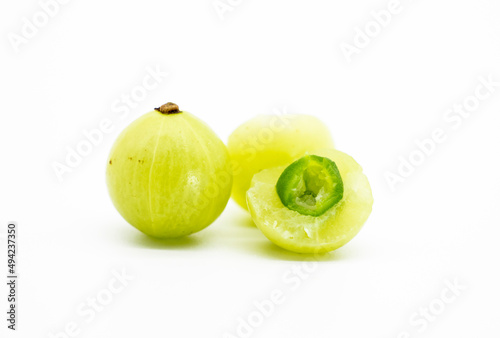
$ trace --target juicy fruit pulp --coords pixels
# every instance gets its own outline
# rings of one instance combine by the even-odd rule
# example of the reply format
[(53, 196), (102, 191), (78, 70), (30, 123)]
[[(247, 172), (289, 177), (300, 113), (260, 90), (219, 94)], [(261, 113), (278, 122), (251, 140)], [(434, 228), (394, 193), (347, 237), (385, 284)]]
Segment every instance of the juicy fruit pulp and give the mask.
[(307, 155), (288, 166), (281, 175), (276, 185), (276, 190), (282, 202), (288, 209), (296, 211), (303, 215), (320, 216), (336, 204), (342, 199), (344, 190), (342, 179), (335, 162), (327, 158), (313, 155)]
[(239, 205), (247, 210), (246, 193), (249, 188), (254, 175), (264, 169), (287, 165), (308, 153), (320, 149), (333, 148), (333, 142), (328, 128), (318, 119), (310, 115), (284, 114), (282, 115), (260, 115), (244, 123), (233, 132), (229, 138), (228, 149), (233, 162), (234, 178), (232, 197)]
[(288, 208), (283, 204), (277, 192), (276, 185), (286, 167), (278, 167), (262, 171), (254, 176), (251, 187), (247, 193), (248, 205), (254, 222), (267, 238), (280, 247), (297, 253), (321, 253), (335, 250), (350, 241), (359, 231), (371, 213), (373, 201), (370, 185), (359, 164), (351, 157), (346, 154), (336, 150), (315, 151), (314, 154), (332, 160), (337, 166), (343, 182), (344, 193), (341, 200), (321, 215), (317, 216), (304, 215)]
[(184, 236), (201, 230), (209, 225), (222, 213), (229, 199), (232, 185), (232, 172), (228, 153), (224, 144), (206, 124), (189, 113), (177, 110), (175, 105), (167, 104), (156, 110), (146, 114), (135, 121), (122, 132), (114, 144), (109, 157), (106, 174), (108, 187), (111, 198), (117, 210), (132, 225), (149, 236), (161, 238), (171, 238)]

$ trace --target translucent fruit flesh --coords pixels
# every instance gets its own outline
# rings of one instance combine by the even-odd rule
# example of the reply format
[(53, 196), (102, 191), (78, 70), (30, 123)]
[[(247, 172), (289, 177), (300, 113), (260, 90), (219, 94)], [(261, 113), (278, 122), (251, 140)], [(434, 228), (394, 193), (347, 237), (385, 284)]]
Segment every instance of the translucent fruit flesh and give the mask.
[(129, 223), (141, 231), (151, 236), (161, 238), (171, 238), (184, 236), (201, 230), (209, 225), (222, 213), (229, 199), (232, 185), (232, 175), (229, 157), (226, 147), (213, 131), (203, 122), (187, 112), (182, 112), (172, 115), (165, 115), (153, 110), (135, 121), (120, 134), (111, 151), (107, 166), (106, 175), (109, 193), (117, 210)]
[(240, 205), (247, 210), (246, 193), (249, 188), (254, 175), (264, 169), (287, 165), (309, 152), (320, 149), (333, 148), (333, 142), (328, 128), (318, 119), (309, 115), (285, 114), (280, 116), (274, 115), (260, 115), (244, 123), (230, 135), (228, 143), (228, 149), (233, 162), (234, 178), (232, 197)]
[(338, 203), (319, 216), (304, 215), (285, 206), (282, 202), (275, 187), (286, 167), (278, 167), (262, 171), (254, 176), (251, 186), (247, 193), (248, 206), (255, 223), (265, 236), (278, 246), (291, 251), (301, 253), (321, 253), (335, 250), (350, 241), (359, 231), (371, 213), (373, 201), (370, 185), (359, 164), (351, 157), (337, 150), (321, 150), (313, 153), (319, 156), (328, 158), (336, 163), (343, 182), (343, 197)]

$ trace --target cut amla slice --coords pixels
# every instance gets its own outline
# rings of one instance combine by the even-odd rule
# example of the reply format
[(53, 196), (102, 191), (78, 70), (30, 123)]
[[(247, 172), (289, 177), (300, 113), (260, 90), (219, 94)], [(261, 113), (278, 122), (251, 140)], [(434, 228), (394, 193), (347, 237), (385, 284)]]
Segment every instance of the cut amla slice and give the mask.
[(277, 167), (260, 172), (253, 177), (251, 186), (247, 193), (248, 206), (255, 223), (265, 236), (275, 244), (287, 250), (299, 253), (322, 253), (332, 251), (346, 244), (358, 233), (371, 213), (373, 201), (370, 185), (359, 164), (350, 156), (342, 152), (333, 149), (318, 151), (304, 157), (287, 167)]

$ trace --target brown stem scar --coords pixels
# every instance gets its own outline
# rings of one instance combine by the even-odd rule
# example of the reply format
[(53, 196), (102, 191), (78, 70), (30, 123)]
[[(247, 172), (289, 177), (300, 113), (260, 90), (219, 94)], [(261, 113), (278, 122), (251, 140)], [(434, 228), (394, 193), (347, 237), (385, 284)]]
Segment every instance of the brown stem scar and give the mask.
[(160, 113), (168, 115), (172, 114), (176, 114), (180, 113), (179, 107), (177, 104), (170, 102), (167, 103), (158, 108), (155, 108), (155, 110), (160, 112)]

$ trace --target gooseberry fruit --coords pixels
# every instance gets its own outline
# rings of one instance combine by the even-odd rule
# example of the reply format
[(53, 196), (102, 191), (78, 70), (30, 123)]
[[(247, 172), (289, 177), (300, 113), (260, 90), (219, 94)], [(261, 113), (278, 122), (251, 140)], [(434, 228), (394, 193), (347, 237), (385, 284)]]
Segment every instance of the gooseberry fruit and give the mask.
[(231, 165), (226, 146), (206, 124), (188, 112), (180, 111), (178, 106), (172, 103), (168, 103), (138, 118), (121, 133), (113, 146), (108, 161), (106, 175), (109, 193), (116, 208), (125, 220), (145, 234), (159, 238), (174, 238), (191, 234), (203, 229), (215, 221), (225, 208), (231, 193), (232, 181)]
[(262, 170), (289, 164), (309, 152), (326, 148), (333, 148), (333, 143), (331, 135), (327, 127), (320, 120), (313, 116), (296, 114), (285, 114), (281, 115), (260, 115), (246, 122), (236, 129), (229, 137), (228, 146), (229, 153), (233, 162), (234, 180), (232, 198), (241, 206), (247, 210), (246, 193), (250, 186), (253, 176)]
[(342, 152), (332, 149), (313, 152), (315, 156), (306, 156), (291, 165), (264, 170), (254, 176), (251, 186), (247, 193), (249, 210), (255, 223), (268, 239), (282, 248), (299, 253), (322, 253), (334, 250), (346, 244), (358, 233), (371, 213), (373, 201), (370, 185), (359, 164), (350, 156)]

